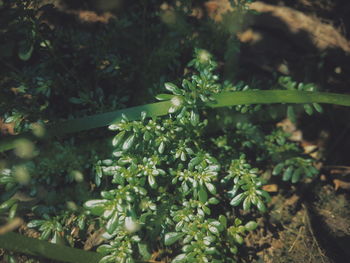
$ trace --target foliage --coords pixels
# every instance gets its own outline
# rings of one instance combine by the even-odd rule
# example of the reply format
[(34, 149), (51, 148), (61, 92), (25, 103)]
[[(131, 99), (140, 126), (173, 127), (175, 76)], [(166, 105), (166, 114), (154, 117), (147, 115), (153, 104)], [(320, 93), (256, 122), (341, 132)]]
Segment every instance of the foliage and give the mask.
[[(215, 73), (217, 65), (211, 54), (204, 50), (197, 49), (193, 60), (188, 64), (196, 69), (183, 79), (181, 86), (165, 82), (165, 89), (173, 94), (161, 94), (156, 97), (161, 100), (170, 99), (169, 115), (162, 118), (148, 118), (145, 112), (141, 113), (140, 121), (135, 120), (131, 121), (124, 114), (121, 121), (109, 126), (110, 130), (118, 132), (112, 140), (113, 151), (111, 158), (98, 161), (94, 167), (95, 173), (90, 178), (102, 189), (100, 199), (93, 199), (87, 190), (82, 173), (87, 156), (78, 158), (73, 157), (79, 155), (73, 145), (56, 143), (51, 146), (52, 154), (35, 159), (38, 163), (28, 160), (2, 172), (1, 181), (9, 192), (27, 189), (31, 195), (38, 195), (38, 185), (46, 184), (53, 192), (45, 202), (30, 209), (40, 218), (29, 221), (28, 226), (39, 230), (41, 239), (49, 240), (54, 243), (74, 245), (88, 223), (104, 229), (103, 238), (107, 241), (96, 250), (105, 255), (100, 262), (133, 262), (133, 260), (147, 260), (153, 252), (165, 247), (172, 252), (173, 262), (233, 262), (246, 233), (256, 228), (257, 224), (251, 220), (256, 211), (265, 212), (270, 196), (261, 188), (265, 181), (260, 174), (271, 165), (276, 165), (273, 171), (275, 175), (283, 173), (283, 180), (290, 180), (294, 183), (298, 182), (303, 176), (313, 176), (317, 171), (312, 165), (312, 160), (301, 156), (299, 148), (296, 144), (288, 141), (288, 135), (281, 130), (275, 130), (265, 135), (263, 130), (258, 126), (248, 122), (238, 122), (235, 128), (218, 130), (211, 140), (207, 140), (205, 132), (208, 122), (214, 121), (204, 116), (206, 102), (216, 103), (213, 95), (229, 91), (233, 92), (242, 91), (242, 82), (235, 85), (219, 82), (219, 78)], [(10, 199), (2, 204), (2, 212), (11, 211), (11, 218), (16, 214), (18, 206), (16, 199)], [(55, 189), (62, 185), (72, 184), (73, 189), (81, 194), (74, 196), (63, 190), (59, 203), (55, 200), (58, 196)], [(19, 171), (23, 174), (38, 174), (24, 183), (18, 183)], [(234, 109), (243, 113), (256, 111), (260, 109), (248, 107), (255, 110), (247, 111), (239, 107)], [(76, 205), (85, 200), (84, 209)], [(90, 162), (96, 158), (96, 153), (92, 152)], [(61, 173), (60, 177), (49, 175), (53, 173)], [(242, 214), (240, 208), (247, 212)], [(70, 236), (74, 231), (76, 237)], [(26, 207), (20, 204), (21, 210)]]
[[(302, 83), (298, 83), (292, 80), (290, 76), (286, 76), (284, 77), (280, 77), (278, 80), (279, 85), (283, 87), (288, 90), (311, 91), (316, 91), (316, 88), (314, 84), (310, 83), (306, 84)], [(314, 104), (304, 104), (303, 107), (305, 111), (308, 115), (312, 115), (314, 111), (321, 113), (322, 113), (322, 106), (317, 103), (312, 103)], [(287, 109), (287, 115), (289, 119), (295, 123), (296, 121), (296, 116), (295, 111), (292, 106), (288, 106)]]
[[(57, 14), (56, 8), (50, 5), (33, 8), (33, 1), (3, 1), (0, 11), (4, 22), (0, 32), (2, 37), (0, 58), (6, 69), (0, 76), (2, 92), (7, 101), (0, 101), (5, 122), (14, 124), (17, 132), (33, 128), (33, 121), (38, 125), (54, 122), (62, 118), (68, 119), (123, 108), (139, 101), (149, 86), (155, 85), (147, 91), (165, 104), (151, 104), (125, 110), (123, 115), (94, 141), (99, 134), (85, 133), (60, 139), (53, 143), (43, 142), (40, 149), (27, 139), (18, 140), (14, 156), (8, 157), (6, 167), (0, 167), (0, 213), (7, 221), (21, 215), (40, 239), (81, 248), (96, 235), (101, 241), (92, 244), (103, 257), (100, 262), (132, 262), (150, 259), (156, 255), (172, 258), (172, 262), (236, 262), (239, 258), (239, 248), (244, 242), (245, 234), (259, 227), (254, 218), (267, 210), (266, 205), (270, 199), (269, 194), (261, 188), (266, 182), (266, 174), (276, 175), (283, 181), (299, 182), (318, 173), (311, 158), (303, 154), (298, 144), (288, 140), (289, 135), (272, 125), (243, 118), (226, 127), (217, 125), (216, 111), (208, 107), (230, 106), (229, 111), (247, 115), (260, 113), (270, 115), (266, 107), (248, 103), (259, 87), (249, 85), (241, 81), (236, 83), (220, 79), (221, 68), (210, 51), (223, 55), (217, 47), (232, 39), (228, 32), (208, 21), (200, 25), (198, 34), (193, 34), (196, 23), (191, 23), (190, 11), (193, 1), (183, 1), (165, 10), (155, 8), (154, 1), (141, 1), (140, 5), (134, 4), (117, 20), (111, 21), (109, 25), (97, 25), (96, 29), (60, 28), (53, 21), (46, 23), (47, 14)], [(312, 84), (298, 84), (287, 78), (280, 78), (279, 85), (288, 90), (314, 91)], [(189, 54), (195, 46), (207, 47), (209, 51), (195, 47), (193, 59), (187, 64), (181, 58)], [(270, 92), (265, 99), (256, 103), (282, 102), (278, 95), (269, 100)], [(231, 1), (241, 11), (246, 9), (246, 1)], [(306, 112), (311, 114), (310, 106), (321, 112), (319, 104), (304, 104)], [(216, 44), (206, 36), (212, 32), (221, 36)], [(292, 119), (295, 106), (288, 106), (287, 114)], [(175, 80), (185, 66), (182, 82)], [(231, 50), (239, 50), (236, 45), (225, 44)], [(67, 125), (81, 125), (74, 118)], [(218, 126), (208, 134), (209, 124)], [(17, 48), (3, 48), (10, 42)], [(303, 97), (304, 92), (294, 102)]]
[[(129, 121), (126, 115), (120, 123), (110, 125), (109, 129), (118, 131), (112, 142), (114, 147), (113, 158), (100, 161), (98, 170), (102, 177), (110, 177), (109, 191), (101, 191), (101, 199), (90, 200), (84, 204), (92, 215), (96, 215), (106, 227), (106, 237), (110, 243), (100, 247), (97, 251), (107, 254), (101, 262), (130, 262), (134, 259), (147, 259), (150, 253), (164, 246), (172, 248), (174, 258), (172, 262), (232, 262), (246, 232), (254, 229), (258, 225), (253, 221), (245, 221), (247, 216), (240, 215), (239, 207), (246, 211), (266, 211), (266, 203), (270, 198), (267, 192), (261, 189), (264, 182), (261, 176), (261, 170), (253, 167), (260, 164), (275, 163), (279, 161), (277, 155), (285, 154), (296, 156), (283, 163), (287, 167), (293, 167), (298, 161), (304, 166), (299, 166), (292, 176), (292, 183), (299, 181), (301, 173), (300, 167), (311, 175), (315, 173), (311, 160), (299, 156), (300, 150), (295, 143), (288, 142), (286, 134), (279, 130), (254, 141), (249, 139), (259, 134), (258, 128), (252, 124), (238, 124), (233, 136), (228, 139), (229, 131), (214, 141), (214, 148), (209, 146), (204, 134), (208, 121), (202, 114), (204, 102), (213, 100), (212, 95), (223, 91), (226, 86), (219, 83), (218, 78), (214, 73), (216, 64), (205, 50), (197, 50), (190, 64), (197, 69), (199, 73), (186, 77), (182, 82), (181, 87), (171, 83), (165, 83), (165, 87), (172, 95), (160, 94), (157, 99), (171, 99), (172, 105), (169, 109), (169, 116), (159, 119), (149, 119), (143, 113), (140, 121)], [(249, 157), (241, 153), (243, 148), (251, 149)], [(249, 137), (245, 142), (244, 136)], [(153, 241), (160, 239), (160, 243)], [(216, 154), (220, 159), (214, 158)]]

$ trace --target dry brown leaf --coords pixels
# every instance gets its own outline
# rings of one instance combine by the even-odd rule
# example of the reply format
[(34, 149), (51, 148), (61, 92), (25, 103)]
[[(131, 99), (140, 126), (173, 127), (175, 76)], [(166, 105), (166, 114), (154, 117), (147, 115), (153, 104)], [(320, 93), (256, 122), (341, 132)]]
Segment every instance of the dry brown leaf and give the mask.
[(334, 186), (335, 190), (341, 189), (346, 190), (350, 190), (350, 182), (343, 181), (338, 179), (333, 179)]
[(100, 228), (91, 235), (89, 237), (86, 241), (84, 245), (84, 250), (89, 250), (96, 246), (100, 244), (104, 241), (104, 238), (102, 236), (104, 232), (105, 234), (105, 229), (101, 228)]
[(269, 185), (265, 185), (261, 188), (265, 191), (270, 192), (277, 192), (278, 190), (278, 185), (276, 184), (267, 184)]
[(3, 119), (4, 118), (0, 118), (0, 135), (6, 135), (10, 134), (11, 135), (15, 135), (14, 126), (15, 126), (14, 123), (5, 123)]
[(295, 195), (293, 195), (285, 201), (285, 204), (288, 206), (292, 206), (294, 205), (299, 201), (300, 197), (300, 196), (293, 194)]

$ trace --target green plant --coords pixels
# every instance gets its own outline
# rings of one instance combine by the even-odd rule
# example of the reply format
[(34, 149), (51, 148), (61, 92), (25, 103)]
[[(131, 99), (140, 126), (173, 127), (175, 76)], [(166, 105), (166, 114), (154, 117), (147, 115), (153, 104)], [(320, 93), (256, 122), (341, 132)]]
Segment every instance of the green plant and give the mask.
[[(19, 198), (10, 198), (17, 190), (27, 190), (32, 197), (38, 195), (38, 183), (52, 189), (44, 202), (29, 208), (35, 216), (28, 226), (39, 231), (40, 238), (54, 243), (74, 246), (83, 235), (87, 224), (101, 231), (104, 243), (96, 249), (103, 256), (100, 262), (121, 262), (148, 261), (152, 254), (164, 251), (173, 258), (173, 262), (235, 262), (246, 233), (255, 229), (258, 225), (253, 219), (257, 212), (264, 213), (270, 196), (262, 187), (266, 180), (261, 174), (270, 170), (275, 175), (282, 175), (282, 180), (296, 183), (319, 172), (313, 166), (313, 160), (303, 155), (298, 145), (288, 140), (288, 134), (279, 129), (252, 123), (247, 119), (228, 127), (218, 127), (209, 137), (206, 132), (208, 124), (217, 121), (208, 111), (208, 107), (232, 106), (252, 103), (291, 102), (323, 102), (330, 98), (334, 102), (345, 105), (350, 105), (347, 97), (331, 94), (291, 91), (249, 91), (241, 82), (236, 85), (220, 82), (215, 72), (217, 65), (209, 52), (197, 49), (193, 60), (188, 64), (194, 68), (183, 80), (181, 84), (165, 83), (165, 89), (172, 94), (157, 94), (157, 99), (166, 101), (119, 111), (120, 119), (109, 126), (110, 130), (117, 131), (112, 140), (113, 151), (110, 157), (96, 162), (91, 178), (84, 178), (82, 172), (87, 156), (79, 159), (73, 142), (62, 144), (56, 143), (50, 147), (53, 155), (42, 156), (37, 162), (25, 160), (41, 153), (17, 154), (24, 160), (10, 169), (2, 169), (0, 182), (8, 192), (2, 196), (1, 212), (11, 219), (28, 208)], [(265, 110), (247, 105), (231, 109), (246, 114)], [(80, 119), (88, 126), (73, 126), (68, 132), (78, 131), (91, 128), (89, 120), (98, 116)], [(92, 181), (101, 189), (100, 197), (88, 190), (86, 181)], [(55, 191), (63, 183), (72, 185), (60, 194)], [(101, 118), (99, 125), (111, 122), (113, 117)], [(60, 179), (49, 175), (58, 172), (62, 174)], [(90, 162), (97, 158), (96, 152), (92, 152)], [(68, 127), (74, 120), (58, 126)], [(277, 94), (289, 94), (282, 100)], [(54, 134), (68, 131), (62, 128)], [(258, 98), (252, 97), (252, 94), (262, 95)], [(80, 194), (71, 195), (71, 190)], [(73, 163), (67, 159), (77, 159)], [(34, 177), (28, 175), (38, 173)]]
[[(66, 206), (56, 201), (57, 193), (46, 200), (45, 205), (38, 205), (31, 208), (36, 217), (27, 225), (40, 231), (41, 239), (47, 239), (54, 243), (75, 245), (77, 240), (69, 234), (74, 232), (81, 236), (87, 222), (102, 231), (105, 244), (98, 247), (97, 252), (104, 255), (100, 262), (133, 262), (137, 260), (148, 260), (154, 252), (165, 250), (173, 258), (173, 262), (234, 262), (239, 247), (243, 242), (244, 235), (257, 227), (257, 223), (251, 220), (256, 211), (265, 212), (269, 194), (260, 188), (266, 181), (262, 176), (263, 172), (272, 168), (274, 175), (282, 174), (282, 180), (295, 182), (318, 173), (311, 158), (302, 155), (298, 144), (288, 141), (288, 135), (279, 129), (264, 128), (249, 122), (238, 122), (235, 126), (216, 129), (208, 141), (206, 131), (209, 122), (216, 122), (207, 111), (206, 106), (214, 107), (254, 103), (287, 102), (325, 102), (327, 98), (339, 104), (350, 105), (347, 97), (329, 94), (303, 92), (275, 91), (240, 91), (241, 84), (236, 88), (226, 82), (222, 85), (214, 72), (217, 65), (207, 51), (196, 50), (195, 57), (190, 63), (197, 71), (185, 77), (180, 86), (167, 82), (164, 87), (173, 94), (161, 94), (156, 97), (164, 102), (137, 107), (121, 111), (130, 114), (131, 119), (122, 113), (120, 120), (108, 126), (113, 131), (118, 131), (112, 140), (113, 151), (111, 157), (97, 162), (95, 166), (95, 175), (91, 178), (101, 189), (100, 198), (94, 199), (95, 192), (89, 194), (85, 184), (81, 184), (81, 163), (86, 157), (74, 164), (69, 162), (61, 172), (66, 175), (66, 183), (74, 183), (72, 179), (79, 179), (74, 191), (78, 190), (81, 194), (74, 203), (66, 199)], [(0, 182), (9, 193), (2, 196), (1, 213), (7, 213), (10, 220), (26, 208), (18, 198), (9, 199), (17, 190), (37, 185), (36, 178), (26, 178), (30, 170), (37, 168), (42, 174), (37, 179), (55, 188), (52, 179), (43, 177), (57, 170), (66, 160), (55, 153), (54, 158), (42, 159), (37, 165), (31, 161), (17, 165), (12, 169), (2, 169)], [(76, 155), (74, 147), (57, 145), (52, 150), (62, 152), (63, 156)], [(71, 132), (87, 129), (92, 126), (78, 127), (71, 127)], [(283, 100), (275, 94), (287, 94), (291, 96)], [(110, 122), (109, 118), (101, 120), (99, 125)], [(252, 111), (243, 110), (244, 113), (264, 110), (256, 108)], [(261, 94), (263, 98), (254, 98), (252, 94)], [(242, 106), (231, 109), (242, 112)], [(78, 204), (85, 200), (84, 210)], [(84, 117), (80, 122), (88, 124)], [(62, 192), (63, 196), (70, 192)], [(150, 113), (150, 119), (145, 111)], [(29, 158), (22, 154), (22, 158)]]
[[(284, 154), (295, 156), (276, 166), (274, 174), (280, 173), (282, 169), (290, 170), (297, 167), (290, 177), (283, 176), (283, 180), (299, 181), (302, 171), (311, 176), (316, 172), (311, 160), (302, 158), (298, 147), (295, 143), (288, 142), (287, 136), (279, 129), (257, 142), (250, 139), (259, 133), (257, 127), (247, 123), (238, 125), (231, 138), (237, 135), (248, 136), (247, 142), (241, 137), (228, 141), (214, 140), (215, 147), (211, 147), (204, 134), (208, 121), (201, 113), (206, 102), (215, 102), (214, 95), (232, 88), (218, 83), (218, 78), (214, 73), (216, 65), (210, 54), (203, 50), (196, 50), (195, 57), (189, 65), (195, 67), (198, 73), (185, 78), (180, 87), (171, 83), (165, 83), (165, 88), (173, 94), (158, 94), (157, 99), (170, 99), (169, 115), (160, 119), (149, 119), (143, 111), (140, 121), (130, 121), (125, 114), (120, 122), (110, 125), (109, 129), (118, 131), (112, 142), (114, 149), (112, 159), (100, 161), (98, 171), (102, 177), (110, 177), (107, 190), (101, 192), (102, 199), (91, 200), (85, 203), (85, 207), (92, 215), (96, 215), (106, 230), (105, 236), (109, 243), (100, 246), (97, 251), (106, 255), (100, 262), (130, 262), (149, 259), (151, 253), (162, 247), (171, 248), (173, 262), (234, 262), (234, 258), (246, 232), (255, 229), (258, 225), (253, 221), (246, 221), (246, 216), (240, 215), (240, 208), (246, 211), (266, 211), (266, 203), (271, 197), (261, 188), (265, 181), (261, 177), (261, 170), (251, 165), (272, 164), (281, 160), (275, 157)], [(253, 149), (249, 157), (240, 152), (246, 147)], [(231, 134), (228, 129), (221, 137)], [(220, 156), (219, 160), (213, 156)]]
[[(9, 233), (0, 236), (0, 247), (13, 251), (70, 262), (132, 262), (167, 257), (176, 262), (233, 262), (239, 259), (239, 248), (244, 242), (244, 236), (259, 226), (253, 219), (260, 213), (264, 213), (270, 197), (262, 188), (268, 179), (265, 174), (280, 176), (280, 180), (297, 183), (318, 173), (313, 164), (314, 160), (302, 152), (298, 144), (288, 140), (289, 135), (282, 130), (253, 118), (258, 115), (270, 119), (269, 105), (275, 103), (288, 103), (286, 115), (295, 120), (297, 102), (311, 115), (310, 107), (321, 112), (318, 102), (350, 106), (349, 95), (316, 92), (312, 84), (298, 84), (289, 78), (280, 78), (277, 84), (285, 90), (259, 90), (260, 86), (221, 80), (219, 74), (222, 70), (207, 50), (195, 49), (194, 58), (186, 65), (182, 59), (196, 46), (204, 46), (220, 55), (227, 40), (225, 58), (229, 61), (239, 49), (231, 34), (235, 25), (218, 26), (206, 20), (198, 26), (190, 21), (192, 1), (184, 0), (166, 10), (157, 9), (154, 0), (134, 4), (106, 26), (96, 26), (96, 31), (72, 27), (52, 29), (46, 22), (45, 11), (58, 11), (51, 5), (33, 7), (33, 1), (5, 1), (0, 7), (0, 20), (5, 21), (0, 31), (0, 59), (6, 70), (0, 74), (1, 96), (0, 104), (4, 121), (13, 124), (20, 135), (0, 140), (0, 151), (9, 163), (0, 162), (0, 208), (1, 222), (10, 222), (17, 217), (23, 217), (40, 241)], [(124, 108), (131, 105), (129, 98), (134, 93), (136, 97), (153, 85), (148, 91), (152, 95), (165, 91), (155, 97), (162, 102)], [(109, 125), (113, 138), (92, 140), (96, 135), (85, 131)], [(233, 119), (232, 123), (219, 125), (218, 107), (227, 107), (223, 117)], [(240, 11), (246, 10), (246, 1), (230, 1)], [(96, 253), (66, 247), (61, 245), (89, 249), (98, 246)], [(7, 52), (8, 41), (19, 48)], [(181, 74), (184, 66), (186, 73), (181, 81), (174, 80)], [(14, 148), (15, 157), (2, 153)], [(51, 144), (46, 138), (55, 140)], [(111, 133), (101, 133), (101, 137)], [(54, 103), (58, 99), (63, 103)]]

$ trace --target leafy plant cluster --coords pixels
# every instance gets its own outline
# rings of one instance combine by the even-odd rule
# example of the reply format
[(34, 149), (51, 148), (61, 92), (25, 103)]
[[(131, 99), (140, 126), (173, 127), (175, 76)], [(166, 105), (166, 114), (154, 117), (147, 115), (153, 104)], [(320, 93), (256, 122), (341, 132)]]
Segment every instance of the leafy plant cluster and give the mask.
[[(77, 245), (87, 237), (88, 226), (102, 230), (104, 243), (97, 248), (98, 252), (105, 255), (100, 262), (130, 262), (150, 259), (155, 252), (162, 251), (160, 256), (170, 255), (174, 262), (234, 262), (246, 233), (256, 228), (257, 224), (253, 219), (257, 211), (264, 212), (270, 195), (261, 188), (266, 181), (262, 174), (269, 170), (275, 175), (282, 175), (283, 180), (295, 183), (304, 178), (317, 173), (310, 158), (303, 156), (297, 144), (289, 141), (286, 133), (279, 129), (266, 133), (266, 128), (249, 122), (238, 122), (235, 126), (218, 129), (209, 139), (205, 132), (209, 122), (216, 121), (207, 117), (205, 103), (209, 101), (215, 103), (214, 95), (226, 91), (241, 90), (242, 84), (233, 85), (226, 82), (221, 83), (215, 72), (217, 65), (208, 51), (197, 49), (188, 66), (195, 68), (184, 79), (180, 85), (165, 82), (165, 88), (170, 94), (158, 94), (157, 99), (171, 101), (168, 117), (150, 118), (143, 111), (139, 121), (130, 121), (125, 114), (120, 122), (110, 125), (109, 129), (117, 132), (112, 141), (113, 150), (111, 158), (97, 161), (94, 167), (95, 172), (84, 178), (81, 172), (90, 169), (88, 163), (94, 162), (98, 155), (93, 151), (87, 162), (87, 156), (79, 158), (72, 142), (64, 145), (57, 143), (52, 146), (52, 155), (42, 156), (38, 162), (30, 160), (18, 164), (11, 169), (2, 169), (0, 181), (8, 193), (1, 205), (1, 212), (11, 218), (29, 209), (36, 215), (28, 226), (38, 230), (42, 239), (61, 244)], [(45, 200), (30, 208), (14, 198), (6, 200), (19, 190), (26, 191), (32, 196), (39, 196), (41, 184), (51, 189)], [(21, 177), (19, 172), (37, 174), (24, 184), (17, 179)], [(87, 186), (92, 180), (98, 188), (92, 192)], [(60, 185), (69, 186), (70, 190), (60, 190)], [(101, 188), (100, 197), (96, 199), (97, 190)], [(240, 108), (233, 108), (241, 112), (248, 112)]]
[[(149, 260), (151, 252), (166, 248), (173, 257), (173, 262), (234, 262), (234, 257), (243, 241), (244, 234), (257, 227), (256, 222), (247, 220), (254, 211), (265, 212), (269, 194), (261, 188), (265, 181), (261, 175), (262, 171), (252, 165), (272, 165), (278, 163), (273, 173), (279, 175), (284, 168), (283, 180), (299, 181), (301, 177), (314, 175), (317, 171), (313, 168), (311, 160), (300, 156), (300, 151), (297, 145), (287, 140), (287, 135), (280, 130), (276, 130), (258, 140), (249, 140), (255, 135), (259, 134), (257, 125), (238, 123), (236, 129), (227, 130), (210, 144), (203, 133), (208, 121), (203, 115), (203, 102), (214, 100), (212, 95), (224, 91), (225, 85), (219, 84), (218, 78), (214, 73), (216, 66), (208, 52), (197, 49), (195, 57), (189, 64), (197, 69), (198, 73), (184, 79), (181, 86), (166, 82), (165, 88), (173, 94), (158, 94), (157, 99), (171, 99), (172, 105), (169, 110), (169, 116), (161, 119), (149, 119), (143, 113), (140, 121), (129, 121), (126, 115), (122, 121), (109, 127), (117, 132), (112, 142), (114, 147), (113, 158), (100, 161), (98, 171), (102, 177), (109, 177), (108, 191), (101, 191), (101, 199), (90, 200), (83, 205), (93, 215), (98, 216), (106, 230), (105, 236), (109, 243), (100, 246), (97, 251), (107, 255), (100, 262), (132, 262), (137, 259)], [(276, 157), (284, 154), (295, 156), (282, 163), (277, 162), (285, 159)], [(241, 153), (244, 148), (250, 149), (249, 156)], [(291, 171), (292, 175), (288, 177), (284, 176)], [(242, 214), (241, 209), (247, 212)], [(246, 142), (243, 137), (248, 137)]]
[(96, 161), (97, 154), (94, 150), (85, 152), (79, 151), (72, 140), (71, 140), (64, 142), (55, 142), (49, 145), (50, 149), (42, 152), (37, 151), (35, 158), (26, 158), (17, 160), (10, 168), (2, 168), (0, 172), (0, 186), (2, 190), (1, 199), (1, 213), (3, 217), (5, 214), (9, 222), (16, 217), (25, 217), (28, 213), (32, 214), (31, 220), (28, 224), (28, 228), (37, 228), (40, 232), (40, 239), (44, 240), (48, 240), (55, 244), (68, 245), (74, 246), (78, 239), (82, 238), (86, 239), (87, 226), (90, 221), (83, 209), (79, 208), (78, 204), (83, 202), (90, 197), (88, 184), (95, 176), (89, 173), (92, 169), (92, 163)]

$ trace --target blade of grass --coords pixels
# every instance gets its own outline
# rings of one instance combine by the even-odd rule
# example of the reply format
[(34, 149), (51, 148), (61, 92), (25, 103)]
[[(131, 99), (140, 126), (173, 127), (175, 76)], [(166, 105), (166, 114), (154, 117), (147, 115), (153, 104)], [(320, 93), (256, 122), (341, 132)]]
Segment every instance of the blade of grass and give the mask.
[(286, 103), (319, 103), (332, 104), (344, 106), (350, 106), (350, 95), (342, 94), (331, 93), (321, 92), (299, 91), (271, 90), (265, 91), (255, 91), (233, 92), (224, 92), (217, 95), (216, 96), (217, 103), (212, 103), (207, 106), (214, 107), (221, 107), (238, 105), (245, 104), (263, 104)]
[[(344, 106), (350, 106), (350, 95), (342, 94), (319, 92), (296, 91), (274, 90), (268, 90), (265, 91), (226, 92), (216, 95), (216, 103), (210, 103), (206, 105), (213, 108), (247, 104), (262, 104), (285, 103), (322, 103), (339, 105)], [(131, 120), (138, 120), (142, 111), (145, 111), (149, 117), (154, 117), (166, 115), (171, 104), (170, 101), (164, 101), (162, 102), (154, 103), (125, 109), (107, 113), (99, 114), (57, 123), (48, 127), (46, 137), (56, 136), (83, 131), (105, 126), (119, 122), (123, 113)], [(6, 151), (14, 148), (16, 140), (24, 137), (33, 140), (38, 140), (30, 133), (26, 133), (17, 136), (13, 136), (2, 140), (0, 143), (0, 152)]]
[(68, 262), (75, 263), (79, 262), (90, 263), (97, 263), (102, 259), (103, 255), (96, 252), (87, 251), (80, 249), (73, 248), (50, 243), (49, 242), (27, 237), (22, 235), (11, 232), (5, 233), (7, 234), (0, 235), (0, 248), (1, 248), (15, 252), (22, 253), (34, 256), (47, 258), (55, 260), (62, 262)]
[[(122, 114), (125, 114), (129, 120), (136, 120), (140, 118), (141, 112), (146, 112), (148, 117), (154, 117), (166, 115), (170, 106), (170, 101), (165, 101), (133, 107), (112, 112), (104, 113), (85, 117), (76, 119), (69, 120), (61, 122), (48, 126), (45, 134), (45, 138), (83, 131), (106, 126), (117, 122), (121, 120)], [(33, 141), (39, 140), (31, 132), (27, 132), (22, 134), (5, 138), (1, 140), (0, 145), (0, 152), (2, 152), (15, 148), (15, 144), (16, 140), (21, 139), (27, 139)]]

